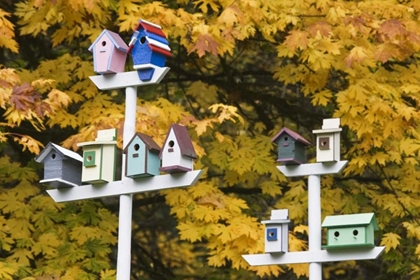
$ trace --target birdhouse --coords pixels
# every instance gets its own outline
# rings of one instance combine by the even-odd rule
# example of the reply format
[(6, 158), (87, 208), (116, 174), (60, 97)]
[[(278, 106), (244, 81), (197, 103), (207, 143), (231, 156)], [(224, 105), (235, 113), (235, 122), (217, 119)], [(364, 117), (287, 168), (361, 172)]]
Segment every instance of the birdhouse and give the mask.
[(126, 176), (131, 178), (159, 175), (160, 161), (159, 156), (160, 148), (156, 142), (149, 136), (141, 133), (136, 133), (127, 145), (123, 152), (126, 154)]
[(82, 164), (83, 160), (81, 156), (74, 152), (57, 145), (50, 142), (40, 153), (34, 160), (44, 164), (44, 179), (39, 182), (55, 188), (64, 188), (73, 187), (81, 185)]
[(272, 210), (270, 220), (262, 221), (263, 224), (265, 224), (265, 253), (283, 253), (288, 252), (288, 224), (290, 221), (288, 218), (288, 209), (283, 209), (279, 210)]
[(164, 67), (166, 62), (166, 58), (171, 56), (171, 50), (165, 35), (162, 31), (161, 26), (152, 23), (144, 20), (140, 20), (131, 38), (129, 45), (129, 52), (131, 53), (133, 62), (133, 67), (138, 71), (139, 77), (142, 81), (149, 81), (153, 76), (155, 67)]
[(97, 38), (89, 48), (89, 51), (93, 52), (94, 66), (94, 71), (100, 74), (107, 74), (123, 72), (125, 66), (128, 48), (127, 44), (126, 44), (118, 34), (111, 31), (105, 29)]
[(322, 129), (318, 130), (313, 130), (313, 133), (316, 134), (316, 154), (317, 162), (325, 162), (340, 161), (340, 133), (342, 129), (340, 127), (340, 120), (338, 117), (333, 119), (324, 119)]
[(322, 247), (328, 250), (338, 249), (346, 247), (374, 247), (374, 232), (380, 229), (379, 228), (374, 213), (365, 213), (361, 214), (339, 215), (331, 216), (327, 216), (322, 223), (322, 227), (327, 229), (327, 245)]
[(102, 183), (114, 181), (115, 177), (116, 148), (116, 143), (117, 129), (108, 129), (106, 130), (99, 130), (95, 141), (79, 143), (76, 145), (83, 148), (83, 159), (82, 178), (82, 182), (94, 184), (97, 183)]
[(160, 152), (159, 157), (162, 161), (161, 171), (168, 173), (185, 172), (193, 170), (193, 162), (197, 157), (191, 140), (186, 127), (178, 124), (173, 124), (170, 128), (162, 148)]
[(297, 133), (287, 128), (284, 128), (272, 138), (272, 142), (277, 143), (278, 147), (278, 157), (277, 161), (285, 164), (286, 165), (294, 165), (301, 164), (306, 162), (305, 151), (305, 147), (312, 144)]

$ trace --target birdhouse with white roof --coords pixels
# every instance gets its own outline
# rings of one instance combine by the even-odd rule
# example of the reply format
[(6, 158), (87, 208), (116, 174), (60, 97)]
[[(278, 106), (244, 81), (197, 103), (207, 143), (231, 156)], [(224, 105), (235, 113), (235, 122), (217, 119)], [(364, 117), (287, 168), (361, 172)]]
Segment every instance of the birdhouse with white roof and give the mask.
[(172, 173), (192, 171), (193, 169), (193, 162), (197, 157), (191, 139), (189, 135), (186, 127), (178, 124), (173, 124), (170, 128), (159, 155), (159, 157), (162, 161), (162, 165), (160, 170), (167, 173)]
[(360, 214), (355, 214), (341, 215), (327, 216), (322, 223), (322, 227), (327, 229), (327, 245), (322, 247), (330, 250), (339, 249), (349, 247), (375, 247), (374, 240), (374, 232), (380, 229), (379, 228), (374, 213), (364, 213)]
[(45, 184), (46, 184), (54, 188), (64, 188), (73, 187), (81, 185), (82, 164), (83, 160), (81, 156), (77, 153), (50, 142), (40, 153), (35, 159), (35, 161), (44, 164), (44, 179), (39, 182)]
[(316, 134), (316, 156), (317, 162), (333, 162), (340, 161), (340, 133), (342, 130), (340, 127), (340, 118), (334, 118), (332, 119), (324, 119), (322, 129), (318, 130), (313, 130), (313, 133)]
[(131, 53), (133, 62), (133, 66), (138, 72), (140, 80), (145, 81), (151, 80), (153, 76), (154, 70), (157, 67), (164, 67), (166, 62), (166, 58), (171, 56), (171, 50), (165, 34), (163, 32), (161, 26), (144, 20), (140, 20), (131, 38), (129, 45), (129, 53)]
[(266, 220), (261, 222), (265, 225), (265, 253), (284, 253), (288, 252), (288, 225), (290, 221), (288, 218), (288, 209), (283, 209), (279, 210), (272, 210), (270, 220)]
[(161, 149), (157, 143), (150, 136), (140, 133), (136, 133), (127, 145), (123, 152), (126, 154), (126, 176), (133, 178), (143, 177), (159, 175), (160, 162), (159, 155)]
[(311, 145), (311, 143), (297, 133), (287, 128), (284, 128), (272, 138), (272, 142), (277, 143), (278, 147), (278, 157), (277, 161), (282, 163), (286, 165), (294, 165), (301, 164), (306, 162), (305, 152), (305, 148)]
[(111, 182), (115, 180), (116, 159), (117, 129), (108, 129), (106, 130), (98, 130), (97, 137), (94, 141), (79, 143), (77, 145), (83, 148), (83, 159), (82, 178), (82, 182), (91, 184)]
[(111, 31), (105, 29), (102, 32), (92, 44), (88, 49), (93, 53), (94, 65), (94, 71), (100, 74), (110, 74), (115, 73), (124, 72), (128, 48), (127, 44), (126, 44), (118, 34)]

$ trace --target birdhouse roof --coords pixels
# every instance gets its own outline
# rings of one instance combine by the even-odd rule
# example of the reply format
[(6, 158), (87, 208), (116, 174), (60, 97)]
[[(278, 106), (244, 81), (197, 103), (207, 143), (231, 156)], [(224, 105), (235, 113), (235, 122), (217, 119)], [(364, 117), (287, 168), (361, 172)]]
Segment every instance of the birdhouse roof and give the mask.
[(127, 45), (122, 39), (119, 34), (116, 33), (108, 30), (106, 29), (105, 28), (92, 44), (89, 48), (89, 52), (90, 50), (92, 52), (95, 45), (100, 41), (103, 36), (107, 36), (109, 38), (116, 48), (122, 51), (126, 52), (128, 51), (128, 47)]
[(166, 36), (163, 32), (161, 26), (141, 19), (135, 29), (131, 40), (129, 44), (129, 48), (128, 52), (131, 52), (133, 46), (138, 36), (140, 30), (143, 29), (145, 33), (145, 38), (152, 51), (159, 53), (168, 57), (172, 56), (171, 54), (171, 50), (167, 41)]
[(77, 153), (62, 147), (51, 142), (50, 141), (47, 145), (40, 153), (35, 159), (35, 161), (39, 162), (43, 162), (46, 156), (53, 150), (63, 155), (81, 162), (83, 162), (83, 158), (78, 154)]
[[(189, 135), (186, 127), (178, 124), (172, 124), (164, 142), (164, 147), (166, 144), (171, 130), (173, 130), (175, 136), (180, 149), (182, 155), (185, 156), (193, 158), (197, 158), (191, 139)], [(162, 154), (163, 150), (162, 148), (159, 155), (159, 158), (162, 158)]]
[(374, 230), (379, 230), (379, 229), (374, 213), (364, 213), (360, 214), (356, 214), (340, 215), (329, 216), (325, 217), (324, 222), (323, 220), (322, 227), (325, 228), (349, 227), (356, 226), (366, 226), (372, 223), (374, 228)]
[(285, 127), (284, 127), (273, 137), (271, 141), (274, 142), (283, 134), (287, 134), (288, 135), (297, 141), (302, 143), (306, 145), (311, 145), (311, 143), (304, 138), (302, 136), (295, 132)]
[(127, 153), (128, 148), (136, 138), (140, 138), (142, 142), (146, 145), (147, 149), (151, 150), (152, 151), (160, 152), (161, 150), (161, 149), (157, 143), (153, 140), (153, 138), (147, 135), (140, 133), (136, 133), (129, 142), (126, 146), (123, 151), (125, 153)]

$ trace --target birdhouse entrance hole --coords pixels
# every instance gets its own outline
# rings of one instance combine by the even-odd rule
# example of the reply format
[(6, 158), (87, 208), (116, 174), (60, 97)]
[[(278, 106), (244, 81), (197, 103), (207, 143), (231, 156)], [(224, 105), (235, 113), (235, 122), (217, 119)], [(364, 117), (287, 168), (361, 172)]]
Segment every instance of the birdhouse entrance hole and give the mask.
[(335, 237), (339, 237), (340, 233), (337, 231), (335, 231), (334, 234)]
[(51, 156), (52, 159), (55, 159), (56, 158), (56, 154), (54, 152)]
[(146, 37), (141, 37), (139, 41), (142, 45), (143, 44), (146, 42)]
[(107, 42), (106, 41), (102, 41), (102, 46), (106, 46)]
[(140, 146), (139, 144), (135, 144), (134, 146), (134, 150), (137, 151), (139, 150)]
[(354, 230), (353, 233), (354, 236), (357, 236), (358, 234), (358, 230)]
[(168, 143), (169, 149), (168, 147), (168, 152), (173, 152), (174, 150), (173, 149), (175, 142), (172, 140), (171, 139)]
[(330, 149), (330, 141), (329, 137), (320, 137), (319, 140), (319, 149), (322, 150), (326, 150)]

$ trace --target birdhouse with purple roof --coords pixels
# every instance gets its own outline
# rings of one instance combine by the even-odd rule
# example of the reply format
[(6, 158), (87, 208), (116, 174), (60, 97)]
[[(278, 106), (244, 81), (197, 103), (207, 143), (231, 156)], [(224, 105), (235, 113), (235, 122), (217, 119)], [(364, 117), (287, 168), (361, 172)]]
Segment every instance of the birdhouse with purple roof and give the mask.
[(278, 157), (277, 161), (285, 164), (286, 165), (296, 165), (301, 164), (306, 162), (305, 151), (305, 147), (312, 144), (297, 133), (287, 128), (284, 128), (272, 138), (272, 142), (277, 143), (278, 147)]
[(154, 69), (157, 67), (164, 67), (166, 62), (166, 58), (171, 56), (171, 50), (165, 35), (162, 30), (161, 26), (152, 23), (144, 20), (140, 20), (131, 38), (129, 45), (129, 53), (131, 53), (133, 62), (133, 67), (139, 72), (139, 78), (143, 81), (148, 81), (153, 77)]
[(159, 175), (160, 161), (159, 156), (160, 148), (158, 144), (149, 136), (141, 133), (136, 133), (132, 138), (123, 151), (126, 156), (126, 163), (125, 176), (133, 178), (152, 176)]
[(193, 162), (197, 157), (191, 140), (186, 127), (178, 124), (173, 124), (170, 128), (162, 148), (160, 152), (159, 157), (161, 159), (162, 163), (160, 170), (167, 173), (172, 173), (192, 171), (193, 169)]
[(94, 66), (94, 71), (100, 74), (109, 74), (123, 72), (125, 66), (128, 48), (127, 44), (126, 44), (118, 34), (111, 31), (105, 29), (97, 38), (89, 48), (89, 51), (93, 52)]

